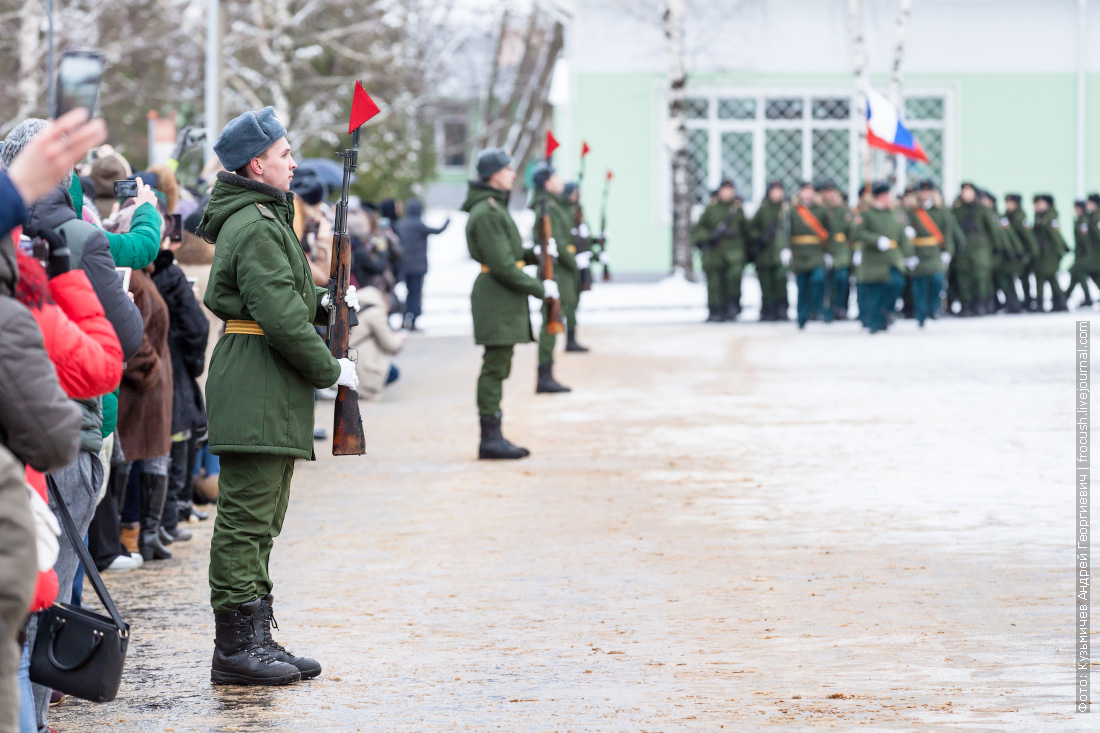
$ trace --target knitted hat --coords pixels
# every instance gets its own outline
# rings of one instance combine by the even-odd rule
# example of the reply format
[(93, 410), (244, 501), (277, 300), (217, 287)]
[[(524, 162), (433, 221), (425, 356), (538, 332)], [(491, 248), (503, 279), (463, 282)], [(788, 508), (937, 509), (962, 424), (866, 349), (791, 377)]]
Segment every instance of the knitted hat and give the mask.
[[(46, 120), (35, 118), (28, 118), (15, 127), (8, 135), (0, 152), (0, 164), (5, 169), (9, 168), (14, 159), (25, 147), (29, 141), (39, 134), (48, 124)], [(72, 169), (59, 181), (67, 190), (70, 186), (72, 181)]]
[(258, 112), (250, 111), (243, 113), (226, 125), (214, 146), (214, 151), (227, 171), (237, 171), (262, 154), (276, 142), (286, 135), (286, 130), (277, 118), (273, 107), (268, 106)]
[(92, 164), (91, 177), (95, 186), (97, 199), (114, 199), (113, 181), (118, 180), (125, 180), (131, 178), (132, 170), (129, 164), (121, 154), (112, 153), (96, 159)]
[(304, 176), (296, 176), (292, 179), (291, 186), (291, 191), (302, 201), (306, 204), (311, 206), (315, 206), (324, 200), (326, 193), (325, 186), (317, 176), (309, 175)]

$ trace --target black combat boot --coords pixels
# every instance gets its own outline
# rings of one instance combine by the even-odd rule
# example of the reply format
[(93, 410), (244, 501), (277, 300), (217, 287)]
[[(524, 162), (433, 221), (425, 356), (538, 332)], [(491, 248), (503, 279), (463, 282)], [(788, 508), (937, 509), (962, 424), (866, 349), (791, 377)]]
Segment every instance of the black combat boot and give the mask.
[(714, 322), (720, 322), (724, 320), (722, 316), (718, 307), (708, 306), (708, 316), (705, 322), (709, 323)]
[(502, 419), (502, 413), (498, 412), (493, 415), (480, 415), (481, 437), (479, 449), (479, 459), (518, 459), (526, 457), (531, 454), (527, 449), (514, 445), (503, 437), (501, 429)]
[(260, 598), (240, 606), (238, 610), (215, 614), (216, 641), (211, 670), (211, 682), (215, 684), (278, 686), (300, 681), (302, 674), (294, 665), (276, 659), (262, 643), (262, 634), (257, 631), (258, 621), (257, 616), (262, 615)]
[(546, 364), (540, 364), (538, 367), (538, 376), (536, 389), (536, 393), (560, 393), (571, 392), (571, 389), (557, 382), (553, 376), (552, 372), (553, 362)]
[(1022, 312), (1022, 307), (1016, 291), (1014, 287), (1004, 290), (1005, 298), (1005, 309), (1008, 314), (1018, 314)]
[(1063, 293), (1054, 292), (1053, 295), (1051, 312), (1060, 312), (1068, 310), (1067, 303), (1067, 296)]
[(774, 305), (768, 304), (761, 304), (759, 321), (764, 322), (769, 322), (777, 320), (776, 315), (776, 309)]
[(291, 665), (298, 669), (303, 680), (317, 677), (321, 672), (321, 666), (317, 661), (310, 658), (296, 656), (274, 640), (271, 634), (271, 628), (279, 629), (273, 614), (273, 595), (269, 594), (260, 599), (260, 608), (253, 614), (254, 632), (263, 648), (269, 655), (277, 660)]
[(775, 320), (780, 321), (790, 321), (789, 312), (789, 303), (785, 300), (775, 305)]
[(142, 556), (144, 561), (170, 559), (172, 555), (160, 538), (159, 528), (167, 491), (167, 476), (160, 476), (142, 472), (140, 479), (141, 513), (140, 521), (141, 527), (139, 542)]
[(741, 311), (740, 304), (736, 299), (732, 299), (727, 302), (725, 313), (725, 321), (736, 321)]
[(577, 342), (575, 329), (571, 329), (567, 331), (567, 341), (565, 349), (568, 352), (575, 352), (584, 353), (589, 352), (589, 348), (582, 345)]

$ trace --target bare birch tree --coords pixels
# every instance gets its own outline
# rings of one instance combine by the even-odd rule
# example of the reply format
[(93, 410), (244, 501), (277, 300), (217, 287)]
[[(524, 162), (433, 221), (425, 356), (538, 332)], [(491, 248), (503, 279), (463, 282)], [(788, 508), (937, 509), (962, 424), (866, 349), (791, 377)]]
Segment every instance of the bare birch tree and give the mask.
[(687, 82), (684, 59), (684, 0), (670, 0), (664, 14), (668, 85), (668, 116), (672, 190), (672, 256), (673, 274), (694, 280), (692, 244), (690, 238), (692, 193), (689, 185), (686, 121), (685, 87)]
[(865, 186), (870, 186), (872, 175), (872, 167), (871, 155), (867, 140), (867, 91), (870, 87), (870, 71), (863, 29), (862, 0), (848, 0), (848, 18), (849, 36), (852, 52), (856, 86), (855, 99), (857, 134)]
[[(898, 0), (898, 9), (896, 23), (895, 43), (889, 92), (889, 98), (900, 116), (904, 109), (902, 93), (902, 67), (907, 37), (907, 33), (911, 11), (912, 0)], [(900, 154), (891, 156), (893, 164), (893, 177), (899, 187), (903, 184), (901, 173), (904, 169), (904, 158)]]

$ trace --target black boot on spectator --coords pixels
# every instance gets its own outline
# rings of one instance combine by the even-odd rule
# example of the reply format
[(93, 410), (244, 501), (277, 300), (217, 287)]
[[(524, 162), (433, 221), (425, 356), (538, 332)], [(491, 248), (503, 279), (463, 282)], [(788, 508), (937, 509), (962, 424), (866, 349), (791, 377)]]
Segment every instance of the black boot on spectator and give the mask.
[(321, 666), (317, 661), (310, 658), (296, 656), (274, 640), (271, 633), (272, 628), (279, 629), (273, 614), (273, 595), (269, 594), (261, 599), (259, 610), (253, 615), (254, 623), (254, 631), (265, 651), (276, 660), (292, 665), (299, 670), (302, 679), (311, 679), (318, 676), (321, 672)]
[(144, 561), (170, 559), (173, 555), (162, 542), (158, 531), (164, 506), (167, 489), (167, 477), (144, 473), (141, 476), (141, 520), (140, 543), (141, 553)]
[(302, 674), (292, 665), (278, 660), (262, 645), (262, 634), (257, 632), (257, 617), (262, 615), (261, 600), (257, 599), (241, 605), (237, 611), (215, 613), (216, 640), (211, 669), (212, 684), (277, 686), (298, 682)]
[(162, 543), (166, 545), (176, 541), (188, 541), (192, 539), (192, 531), (178, 527), (168, 529), (163, 524), (158, 528), (158, 533)]

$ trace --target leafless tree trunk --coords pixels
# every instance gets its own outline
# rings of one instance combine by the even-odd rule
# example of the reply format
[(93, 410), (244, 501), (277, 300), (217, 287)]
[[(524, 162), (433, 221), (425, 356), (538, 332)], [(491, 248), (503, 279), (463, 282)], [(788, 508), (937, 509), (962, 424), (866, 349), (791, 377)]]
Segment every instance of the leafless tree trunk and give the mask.
[[(889, 99), (901, 115), (904, 108), (902, 94), (902, 66), (911, 11), (912, 0), (898, 0), (898, 11), (896, 25), (895, 45), (889, 93)], [(899, 155), (892, 156), (893, 177), (900, 189), (902, 185), (901, 173), (904, 169), (903, 156)]]
[(42, 54), (42, 45), (40, 34), (45, 17), (43, 4), (39, 2), (24, 2), (19, 13), (18, 49), (19, 79), (17, 86), (17, 111), (10, 117), (11, 121), (6, 127), (5, 132), (22, 120), (29, 116), (36, 109), (42, 89), (39, 61)]
[(481, 115), (481, 129), (477, 137), (477, 148), (483, 148), (488, 145), (492, 131), (491, 124), (494, 116), (496, 104), (495, 91), (500, 74), (501, 57), (508, 28), (509, 13), (507, 7), (502, 11), (499, 33), (492, 62)]
[(870, 148), (867, 143), (867, 99), (866, 92), (870, 87), (870, 72), (863, 31), (862, 8), (862, 0), (848, 0), (848, 14), (849, 36), (852, 50), (856, 85), (856, 121), (858, 133), (858, 141), (861, 157), (865, 186), (869, 187), (872, 176)]
[(672, 187), (672, 255), (673, 273), (694, 280), (692, 247), (690, 237), (692, 193), (689, 186), (685, 96), (686, 77), (684, 55), (684, 0), (670, 0), (664, 15), (667, 48), (670, 143)]
[(517, 170), (522, 171), (537, 149), (541, 133), (545, 128), (546, 121), (550, 116), (547, 112), (547, 102), (552, 74), (564, 42), (564, 30), (561, 22), (555, 22), (551, 41), (542, 54), (537, 74), (532, 74), (521, 99), (520, 109), (516, 110), (516, 120), (513, 124), (514, 139), (510, 133), (507, 149), (511, 149)]

